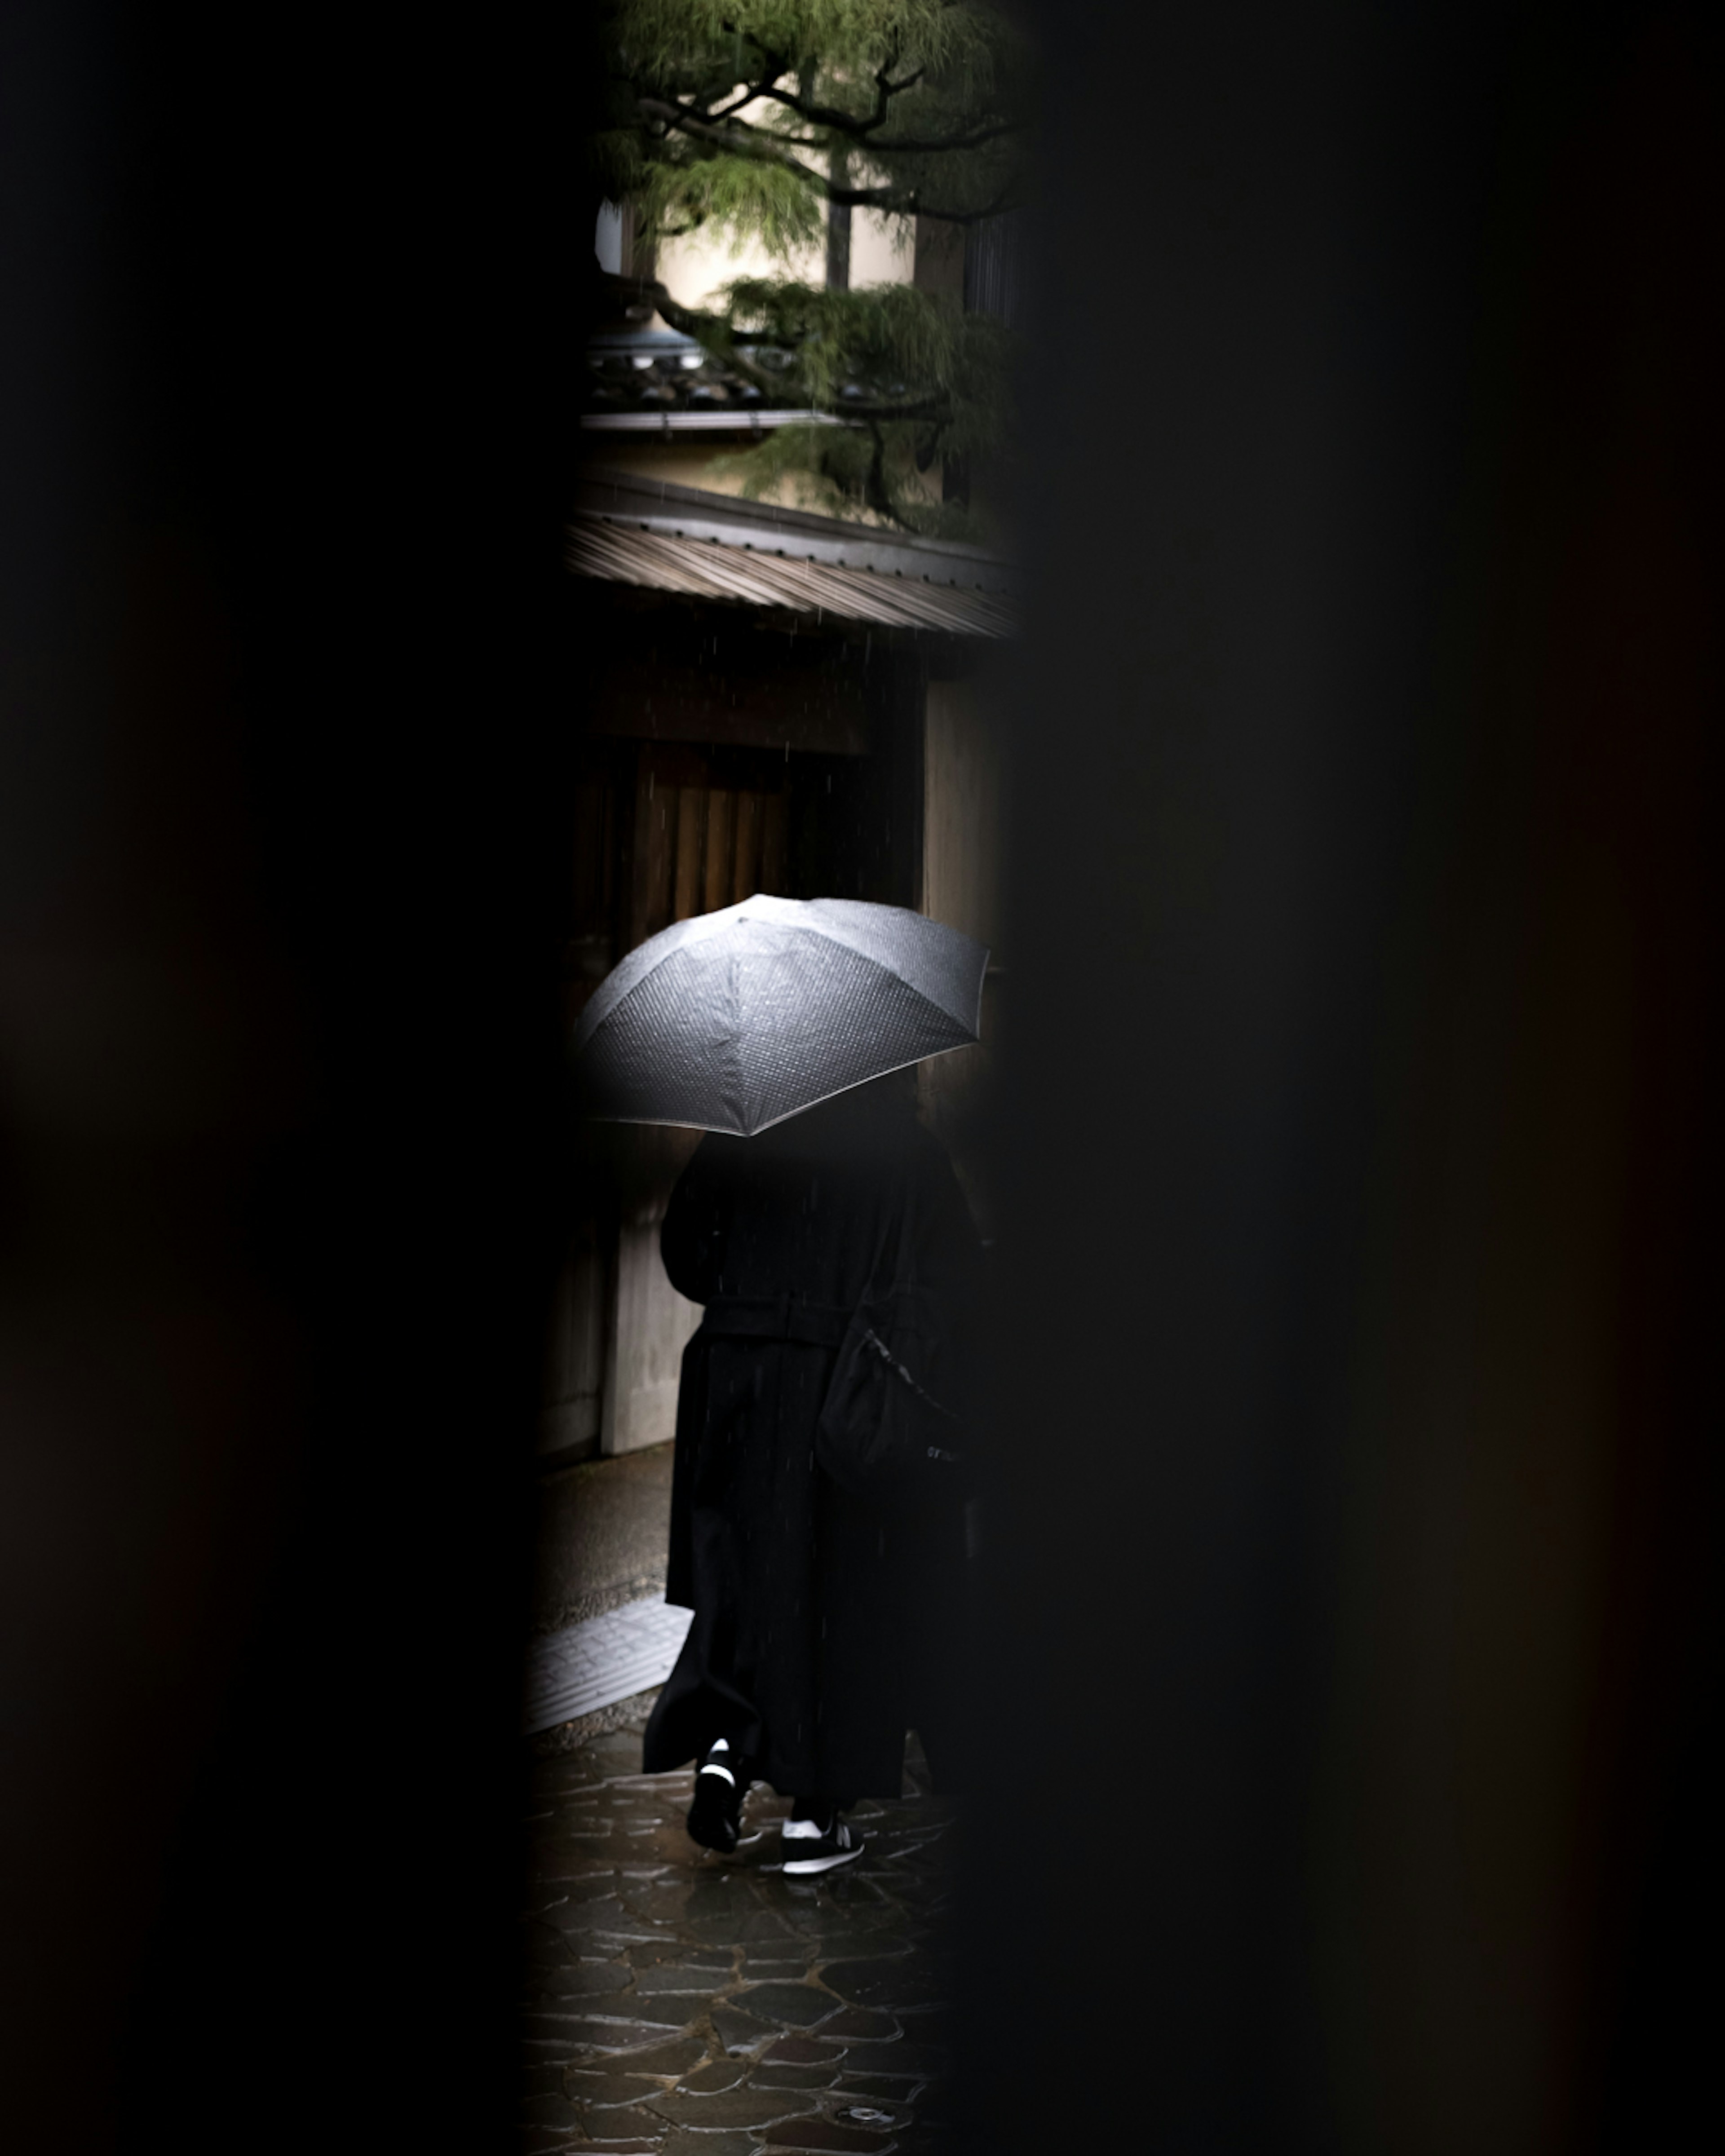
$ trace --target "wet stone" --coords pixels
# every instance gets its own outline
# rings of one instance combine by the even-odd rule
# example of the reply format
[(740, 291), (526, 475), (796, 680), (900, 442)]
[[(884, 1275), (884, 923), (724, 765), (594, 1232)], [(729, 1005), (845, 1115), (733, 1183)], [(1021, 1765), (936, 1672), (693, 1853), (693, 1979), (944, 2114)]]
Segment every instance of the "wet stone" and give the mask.
[(630, 1881), (622, 1902), (631, 1915), (648, 1926), (678, 1923), (694, 1901), (697, 1882), (686, 1876), (672, 1884)]
[(875, 1829), (876, 1838), (882, 1843), (897, 1847), (907, 1845), (937, 1845), (945, 1840), (952, 1820), (938, 1815), (933, 1805), (912, 1805), (896, 1806), (892, 1811), (880, 1814)]
[(846, 1921), (855, 1920), (860, 1914), (891, 1908), (883, 1889), (860, 1871), (836, 1872), (829, 1881), (805, 1882), (780, 1876), (777, 1883), (784, 1899), (781, 1905), (790, 1922), (829, 1928), (834, 1924), (834, 1912), (840, 1912)]
[(865, 1882), (850, 1873), (836, 1874), (834, 1877), (845, 1879), (852, 1891), (844, 1902), (834, 1900), (833, 1888), (816, 1881), (787, 1877), (775, 1871), (763, 1879), (762, 1901), (783, 1919), (788, 1929), (803, 1933), (875, 1921), (883, 1912), (891, 1914), (891, 1907), (877, 1889), (870, 1887), (865, 1896), (861, 1892)]
[(916, 2042), (942, 2045), (948, 2041), (951, 2031), (951, 2009), (944, 2003), (932, 2003), (925, 2005), (905, 2006), (897, 2010), (901, 2032), (905, 2037)]
[(808, 2100), (792, 2095), (744, 2089), (707, 2096), (686, 2094), (680, 2091), (655, 2100), (651, 2109), (669, 2123), (690, 2128), (757, 2128), (808, 2110)]
[(565, 2056), (584, 2051), (630, 2051), (665, 2036), (665, 2026), (608, 2020), (564, 2019), (531, 2015), (526, 2034), (527, 2041), (536, 2045), (541, 2056), (547, 2046), (560, 2046)]
[(765, 2062), (778, 2065), (811, 2065), (828, 2063), (839, 2055), (834, 2048), (825, 2042), (796, 2035), (783, 2035), (765, 2053)]
[(849, 2001), (861, 2005), (907, 2007), (945, 1999), (949, 1988), (943, 1977), (918, 1957), (906, 1959), (837, 1963), (823, 1968), (823, 1982)]
[(888, 2041), (899, 2034), (899, 2026), (892, 2015), (873, 2009), (852, 2005), (847, 2007), (821, 2026), (822, 2041), (840, 2039), (860, 2041)]
[(870, 2151), (886, 2148), (890, 2138), (886, 2133), (840, 2124), (823, 2118), (811, 2118), (768, 2128), (761, 2138), (766, 2145), (816, 2152), (838, 2152), (839, 2156), (846, 2156), (846, 2153)]
[(655, 2078), (636, 2073), (620, 2073), (570, 2067), (563, 2071), (563, 2087), (571, 2100), (603, 2109), (637, 2104), (663, 2093), (661, 2084)]
[(759, 2144), (755, 2137), (747, 2131), (700, 2132), (674, 2128), (659, 2145), (659, 2156), (754, 2156)]
[(628, 1845), (622, 1854), (622, 1861), (630, 1865), (685, 1862), (686, 1852), (691, 1846), (680, 1827), (650, 1826), (631, 1827), (624, 1838)]
[(657, 2139), (663, 2132), (663, 2123), (654, 2112), (640, 2105), (624, 2107), (588, 2108), (582, 2119), (583, 2128), (589, 2140), (602, 2141), (637, 2138)]
[(625, 2050), (619, 2056), (606, 2058), (594, 2071), (651, 2076), (681, 2075), (704, 2058), (707, 2046), (697, 2037), (684, 2037), (649, 2044), (645, 2048)]
[(668, 1963), (638, 1970), (634, 1988), (635, 1995), (667, 2000), (678, 1995), (697, 1994), (707, 1998), (729, 1984), (731, 1979), (730, 1967)]
[(572, 1895), (541, 1912), (537, 1921), (561, 1933), (572, 1932), (589, 1935), (596, 1930), (622, 1929), (639, 1937), (644, 1928), (613, 1893), (588, 1897)]
[(751, 2051), (770, 2037), (773, 2032), (771, 2027), (754, 2020), (727, 2006), (718, 2006), (712, 2009), (711, 2021), (727, 2053), (733, 2056)]
[[(593, 1956), (626, 1961), (630, 1948), (639, 1943), (639, 1934), (631, 1935), (596, 1932), (579, 1934), (581, 1943)], [(632, 1972), (634, 1964), (627, 1964)]]
[(811, 1942), (793, 1941), (782, 1945), (768, 1945), (748, 1949), (745, 1956), (744, 1974), (752, 1980), (758, 1981), (775, 1979), (798, 1979), (809, 1967), (812, 1958)]
[(708, 2062), (695, 2072), (684, 2076), (678, 2085), (681, 2090), (704, 2094), (716, 2093), (736, 2087), (749, 2071), (747, 2061), (726, 2058)]
[(736, 2003), (760, 2020), (807, 2028), (836, 2013), (841, 2002), (829, 1993), (803, 1984), (767, 1983), (737, 1994)]
[(727, 1945), (734, 1942), (749, 1948), (776, 1944), (789, 1951), (803, 1951), (799, 1937), (776, 1911), (733, 1904), (718, 1911), (706, 1912), (690, 1920), (687, 1928), (694, 1936)]
[[(699, 2002), (686, 1994), (670, 1994), (654, 1998), (634, 1991), (590, 1994), (552, 2005), (536, 2004), (525, 2019), (529, 2028), (539, 2024), (539, 2033), (555, 2034), (555, 2022), (601, 2022), (647, 2029), (660, 2035), (682, 2028), (696, 2013)], [(642, 2040), (638, 2038), (619, 2038), (619, 2042)]]
[(585, 1782), (639, 1773), (641, 1760), (641, 1741), (639, 1734), (628, 1731), (604, 1732), (586, 1741), (572, 1758), (581, 1762), (581, 1779)]
[(889, 2103), (901, 2106), (906, 2102), (906, 2082), (902, 2079), (875, 2075), (845, 2072), (838, 2076), (837, 2092), (847, 2097), (865, 2101), (871, 2097), (886, 2099)]
[(924, 2078), (941, 2072), (946, 2065), (946, 2054), (941, 2047), (916, 2044), (903, 2039), (895, 2043), (865, 2044), (851, 2047), (845, 2054), (846, 2070), (905, 2078)]
[(521, 2116), (525, 2124), (550, 2128), (579, 2128), (583, 2122), (579, 2107), (559, 2092), (531, 2097), (522, 2105)]
[(540, 1974), (536, 1988), (540, 1996), (545, 1999), (571, 1997), (593, 1993), (616, 1994), (622, 1991), (628, 1983), (629, 1972), (624, 1964), (614, 1961), (576, 1961)]
[(690, 1945), (676, 1938), (657, 1933), (651, 1939), (639, 1939), (629, 1947), (624, 1958), (631, 1967), (644, 1971), (662, 1964), (695, 1966), (706, 1966), (722, 1973), (729, 1970), (734, 1956), (729, 1942), (705, 1946)]
[(553, 1846), (536, 1848), (531, 1857), (536, 1874), (547, 1881), (577, 1880), (593, 1873), (606, 1854), (603, 1835), (562, 1840)]
[(809, 1945), (815, 1958), (821, 1962), (865, 1959), (884, 1959), (911, 1952), (912, 1943), (905, 1937), (905, 1920), (901, 1912), (883, 1912), (879, 1923), (866, 1927), (852, 1924), (827, 1927), (810, 1937)]
[[(895, 2156), (960, 2156), (960, 2143), (954, 2138), (952, 2129), (939, 2122), (918, 2119), (898, 2132), (891, 2145)], [(1081, 2156), (1081, 2150), (1074, 2148), (1068, 2156)], [(1089, 2144), (1084, 2145), (1086, 2156)]]
[(822, 2089), (831, 2086), (836, 2076), (836, 2054), (834, 2060), (821, 2065), (794, 2066), (762, 2063), (753, 2069), (749, 2080), (750, 2087), (778, 2091)]
[(754, 1905), (752, 1892), (752, 1876), (750, 1868), (716, 1861), (701, 1863), (692, 1873), (685, 1866), (681, 1890), (685, 1897), (683, 1906), (686, 1917), (691, 1919), (723, 1909), (733, 1913)]

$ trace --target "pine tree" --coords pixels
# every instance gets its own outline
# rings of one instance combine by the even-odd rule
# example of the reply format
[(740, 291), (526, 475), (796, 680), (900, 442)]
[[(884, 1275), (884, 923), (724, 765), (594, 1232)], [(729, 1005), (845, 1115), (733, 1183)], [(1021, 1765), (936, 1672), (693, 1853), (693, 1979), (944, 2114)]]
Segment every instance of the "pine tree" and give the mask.
[(754, 494), (798, 473), (833, 506), (926, 533), (975, 536), (975, 521), (963, 501), (941, 500), (940, 473), (1000, 459), (1009, 446), (1012, 333), (996, 319), (965, 310), (957, 298), (906, 285), (848, 290), (848, 212), (870, 208), (961, 234), (1020, 205), (1029, 72), (1023, 36), (999, 0), (602, 0), (598, 20), (606, 78), (604, 120), (591, 141), (596, 190), (632, 208), (645, 243), (699, 232), (759, 239), (781, 264), (827, 240), (828, 281), (817, 285), (785, 275), (732, 280), (716, 309), (689, 309), (652, 277), (609, 280), (614, 301), (649, 305), (730, 370), (816, 418), (782, 428), (729, 460)]

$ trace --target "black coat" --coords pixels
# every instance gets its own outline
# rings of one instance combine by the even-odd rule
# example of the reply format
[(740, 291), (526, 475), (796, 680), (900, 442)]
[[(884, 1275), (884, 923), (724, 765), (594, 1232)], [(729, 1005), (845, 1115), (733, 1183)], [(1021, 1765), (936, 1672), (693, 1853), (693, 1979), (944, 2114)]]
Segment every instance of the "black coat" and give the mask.
[(755, 1773), (783, 1793), (839, 1799), (900, 1794), (905, 1732), (917, 1727), (937, 1773), (951, 1748), (949, 1703), (963, 1594), (963, 1509), (948, 1498), (912, 1510), (875, 1505), (839, 1487), (816, 1465), (815, 1432), (844, 1330), (889, 1239), (901, 1240), (918, 1289), (964, 1323), (977, 1303), (980, 1245), (945, 1152), (917, 1123), (901, 1087), (876, 1085), (845, 1095), (751, 1139), (707, 1136), (677, 1185), (661, 1233), (663, 1261), (677, 1290), (707, 1309), (684, 1355), (678, 1410), (667, 1600), (695, 1611), (689, 1638), (644, 1733), (645, 1771), (675, 1769), (724, 1735), (752, 1758)]

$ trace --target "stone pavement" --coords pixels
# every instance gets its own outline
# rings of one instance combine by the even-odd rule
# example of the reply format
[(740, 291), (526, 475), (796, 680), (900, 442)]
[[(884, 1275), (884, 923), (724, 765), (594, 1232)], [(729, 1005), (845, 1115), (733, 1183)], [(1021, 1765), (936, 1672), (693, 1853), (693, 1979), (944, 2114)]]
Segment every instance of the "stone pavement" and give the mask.
[(624, 2156), (742, 2156), (778, 2149), (932, 2156), (951, 2148), (942, 2123), (949, 1806), (928, 1794), (921, 1752), (911, 1743), (901, 1798), (860, 1803), (849, 1816), (869, 1844), (858, 1863), (813, 1881), (785, 1877), (778, 1867), (785, 1799), (759, 1788), (747, 1799), (743, 1846), (729, 1860), (701, 1852), (682, 1830), (693, 1777), (639, 1774), (638, 1726), (596, 1737), (532, 1768), (532, 1873), (526, 1918), (524, 2133), (526, 2156), (589, 2149)]
[(664, 1594), (675, 1446), (669, 1443), (638, 1453), (589, 1461), (544, 1476), (538, 1489), (533, 1591), (534, 1631), (548, 1634), (631, 1599)]

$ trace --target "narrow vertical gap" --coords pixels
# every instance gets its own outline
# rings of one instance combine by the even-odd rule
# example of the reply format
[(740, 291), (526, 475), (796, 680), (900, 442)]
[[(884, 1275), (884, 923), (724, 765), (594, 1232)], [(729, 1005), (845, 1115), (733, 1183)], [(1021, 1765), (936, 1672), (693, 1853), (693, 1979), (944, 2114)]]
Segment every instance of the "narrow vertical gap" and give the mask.
[(783, 788), (767, 798), (762, 824), (761, 868), (759, 882), (761, 890), (769, 895), (785, 896), (788, 844), (788, 793)]
[(749, 896), (758, 888), (761, 794), (752, 791), (739, 791), (737, 798), (736, 850), (732, 880), (733, 899), (738, 902)]
[(672, 918), (680, 921), (689, 918), (701, 910), (702, 842), (706, 818), (706, 790), (701, 786), (685, 785), (678, 789)]
[(718, 911), (731, 901), (735, 796), (732, 790), (715, 788), (708, 791), (707, 800), (704, 886), (704, 911)]

